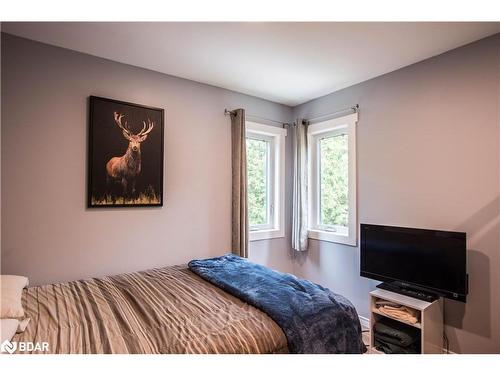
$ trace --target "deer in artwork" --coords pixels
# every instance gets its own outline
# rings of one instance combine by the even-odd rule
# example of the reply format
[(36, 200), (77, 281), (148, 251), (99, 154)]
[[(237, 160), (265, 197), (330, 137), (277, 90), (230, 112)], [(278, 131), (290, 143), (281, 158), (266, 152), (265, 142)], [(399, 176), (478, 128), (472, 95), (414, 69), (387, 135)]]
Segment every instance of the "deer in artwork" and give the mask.
[(122, 122), (125, 115), (114, 111), (114, 121), (122, 131), (124, 138), (129, 142), (127, 150), (123, 156), (112, 157), (106, 164), (107, 180), (111, 180), (119, 182), (123, 189), (123, 196), (135, 195), (136, 178), (141, 172), (141, 143), (146, 140), (147, 136), (154, 129), (154, 123), (148, 119), (147, 123), (143, 120), (143, 128), (139, 133), (133, 134), (126, 121)]

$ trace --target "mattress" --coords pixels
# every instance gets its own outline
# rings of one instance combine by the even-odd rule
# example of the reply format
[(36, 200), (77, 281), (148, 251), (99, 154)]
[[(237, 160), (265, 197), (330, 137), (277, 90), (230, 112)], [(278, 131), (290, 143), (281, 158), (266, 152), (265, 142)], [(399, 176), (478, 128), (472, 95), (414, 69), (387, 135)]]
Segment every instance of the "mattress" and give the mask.
[(16, 335), (12, 341), (19, 342), (48, 343), (48, 353), (271, 353), (287, 352), (287, 339), (280, 327), (265, 313), (212, 285), (190, 271), (185, 265), (181, 265), (113, 276), (33, 287), (24, 290), (22, 302), (27, 316), (31, 319), (25, 332)]

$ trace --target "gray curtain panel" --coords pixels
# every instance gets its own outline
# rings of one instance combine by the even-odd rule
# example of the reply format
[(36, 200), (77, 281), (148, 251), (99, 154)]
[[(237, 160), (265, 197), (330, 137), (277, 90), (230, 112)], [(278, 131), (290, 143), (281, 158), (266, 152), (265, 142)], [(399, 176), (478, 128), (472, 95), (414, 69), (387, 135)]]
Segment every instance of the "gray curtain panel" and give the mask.
[(246, 150), (246, 137), (245, 114), (244, 109), (237, 109), (231, 116), (231, 132), (232, 154), (232, 253), (242, 257), (248, 257), (248, 243), (249, 231), (247, 207), (247, 173)]
[(293, 173), (292, 232), (292, 248), (298, 251), (305, 251), (308, 247), (308, 171), (307, 148), (307, 124), (301, 119), (297, 119), (293, 127)]

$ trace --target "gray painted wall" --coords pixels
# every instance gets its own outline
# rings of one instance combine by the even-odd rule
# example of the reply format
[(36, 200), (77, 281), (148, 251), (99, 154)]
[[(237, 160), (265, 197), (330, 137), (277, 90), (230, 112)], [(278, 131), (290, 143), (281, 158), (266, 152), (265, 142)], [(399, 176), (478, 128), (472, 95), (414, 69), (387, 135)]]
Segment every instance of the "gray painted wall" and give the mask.
[[(306, 103), (294, 108), (294, 116), (310, 118), (359, 103), (360, 111), (357, 132), (358, 172), (358, 217), (360, 222), (464, 231), (468, 234), (468, 271), (470, 275), (470, 295), (466, 305), (456, 302), (446, 302), (447, 332), (451, 342), (451, 350), (458, 352), (500, 352), (500, 195), (500, 115), (500, 34), (419, 63)], [(346, 296), (356, 305), (359, 314), (368, 317), (368, 294), (376, 283), (359, 276), (359, 248), (311, 240), (309, 252), (295, 257), (293, 271), (299, 276), (321, 283)]]
[[(222, 116), (222, 108), (245, 107), (248, 113), (286, 121), (299, 116), (309, 118), (357, 103), (361, 106), (358, 128), (358, 221), (466, 231), (468, 238), (471, 293), (467, 305), (447, 301), (446, 308), (451, 350), (458, 352), (500, 352), (500, 323), (494, 318), (500, 314), (500, 252), (500, 68), (499, 35), (475, 43), (304, 104), (293, 109), (260, 99), (2, 34), (2, 259), (2, 272), (27, 274), (35, 284), (122, 272), (184, 262), (195, 257), (215, 256), (230, 250), (230, 136), (228, 119)], [(160, 209), (85, 210), (85, 176), (87, 113), (86, 97), (91, 94), (164, 107), (166, 111), (165, 158), (165, 207)], [(368, 293), (377, 283), (359, 277), (359, 248), (312, 241), (308, 253), (296, 254), (290, 250), (290, 207), (286, 206), (286, 238), (250, 243), (250, 259), (319, 282), (348, 297), (361, 315), (368, 316)], [(291, 141), (287, 136), (286, 199), (291, 202)]]
[[(11, 108), (2, 112), (2, 250), (2, 273), (26, 274), (34, 285), (117, 273), (186, 262), (193, 258), (216, 256), (230, 251), (231, 194), (230, 121), (223, 114), (224, 108), (245, 108), (248, 113), (285, 121), (291, 119), (291, 108), (241, 94), (31, 41), (2, 33), (2, 108)], [(164, 207), (145, 209), (86, 209), (87, 98), (90, 94), (165, 108), (166, 113), (165, 134)], [(291, 262), (280, 260), (281, 249), (268, 257), (255, 250), (258, 259), (284, 271), (291, 271)], [(285, 246), (285, 239), (273, 240), (273, 247)]]

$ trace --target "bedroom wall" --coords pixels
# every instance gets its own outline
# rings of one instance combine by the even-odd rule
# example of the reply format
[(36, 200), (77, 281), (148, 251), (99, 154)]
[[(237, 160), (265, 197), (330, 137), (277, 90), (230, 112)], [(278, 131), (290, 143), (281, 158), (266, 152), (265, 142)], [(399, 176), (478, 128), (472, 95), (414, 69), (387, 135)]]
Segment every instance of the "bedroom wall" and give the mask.
[[(468, 271), (470, 275), (470, 292), (467, 304), (448, 301), (446, 307), (447, 333), (450, 339), (452, 351), (468, 353), (500, 352), (500, 234), (500, 104), (500, 34), (298, 106), (294, 110), (294, 117), (310, 118), (359, 103), (360, 111), (357, 132), (358, 172), (358, 217), (360, 222), (462, 231), (468, 232)], [(309, 251), (293, 258), (293, 272), (299, 276), (321, 283), (346, 296), (353, 302), (362, 316), (368, 317), (368, 294), (377, 283), (359, 276), (359, 248), (311, 240)]]
[[(51, 46), (2, 33), (1, 80), (2, 127), (1, 131), (2, 207), (1, 272), (28, 275), (33, 285), (125, 272), (187, 262), (194, 258), (216, 256), (230, 251), (231, 195), (230, 120), (223, 115), (224, 108), (246, 107), (247, 113), (285, 121), (291, 119), (291, 108), (234, 92)], [(164, 208), (106, 209), (86, 209), (87, 99), (90, 94), (164, 108), (166, 113), (165, 133)], [(251, 257), (284, 271), (292, 271), (285, 239), (276, 239), (272, 244), (277, 250), (268, 255), (269, 244), (262, 240), (255, 246)]]
[[(185, 262), (192, 258), (214, 256), (230, 251), (230, 132), (228, 119), (222, 115), (223, 108), (245, 107), (248, 113), (285, 121), (299, 116), (309, 118), (359, 103), (361, 107), (358, 129), (358, 221), (467, 231), (471, 293), (467, 304), (448, 302), (446, 308), (451, 350), (458, 352), (500, 352), (500, 324), (494, 318), (500, 314), (500, 275), (496, 271), (500, 265), (500, 76), (499, 35), (472, 44), (301, 105), (293, 109), (260, 99), (8, 35), (2, 33), (2, 66), (1, 192), (2, 208), (1, 273), (27, 274), (37, 284), (116, 273)], [(166, 108), (164, 208), (87, 210), (85, 206), (86, 166), (87, 97), (92, 94)], [(377, 283), (359, 276), (359, 249), (311, 240), (309, 252), (300, 254), (290, 251), (290, 206), (286, 206), (286, 238), (250, 243), (250, 259), (274, 268), (316, 281), (348, 297), (362, 316), (368, 316), (368, 293)], [(287, 202), (291, 202), (291, 143), (288, 135), (286, 152)]]

